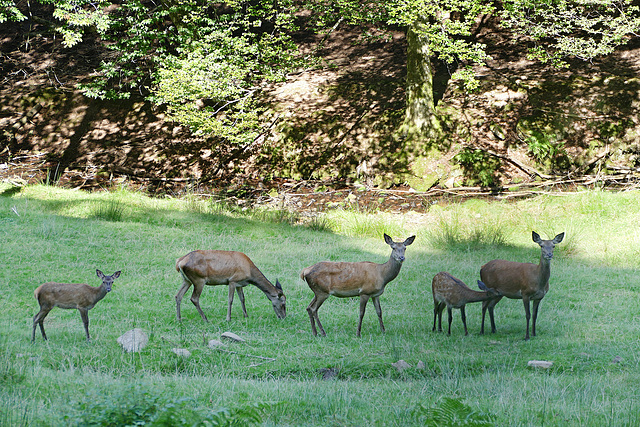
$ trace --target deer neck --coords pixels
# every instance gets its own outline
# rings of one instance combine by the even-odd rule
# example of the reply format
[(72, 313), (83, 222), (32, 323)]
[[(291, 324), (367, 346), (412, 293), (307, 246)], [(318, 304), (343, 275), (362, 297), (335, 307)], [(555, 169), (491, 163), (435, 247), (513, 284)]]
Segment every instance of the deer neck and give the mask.
[(276, 297), (278, 293), (277, 294), (277, 289), (257, 268), (252, 271), (252, 280), (249, 282), (265, 293), (269, 297)]
[(548, 283), (550, 276), (550, 266), (551, 260), (546, 258), (541, 255), (540, 262), (538, 266), (538, 284), (541, 289), (548, 285)]
[(402, 266), (402, 263), (398, 261), (392, 257), (384, 264), (381, 264), (382, 275), (381, 275), (384, 281), (385, 285), (396, 278), (399, 273)]
[(93, 287), (94, 291), (94, 299), (95, 303), (99, 302), (101, 300), (105, 297), (108, 292), (105, 286), (101, 286), (97, 288)]
[(487, 292), (481, 292), (470, 289), (469, 289), (467, 293), (467, 295), (465, 295), (465, 300), (469, 303), (485, 301), (493, 298), (495, 297)]

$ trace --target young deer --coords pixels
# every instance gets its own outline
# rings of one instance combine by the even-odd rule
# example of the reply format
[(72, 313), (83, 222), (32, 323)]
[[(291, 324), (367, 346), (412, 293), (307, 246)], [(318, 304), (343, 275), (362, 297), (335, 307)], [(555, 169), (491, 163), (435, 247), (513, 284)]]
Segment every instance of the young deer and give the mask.
[(496, 332), (494, 317), (494, 306), (504, 297), (523, 300), (527, 325), (526, 330), (525, 340), (529, 340), (530, 306), (530, 301), (533, 301), (532, 335), (536, 336), (536, 323), (539, 305), (541, 300), (549, 290), (550, 264), (555, 246), (563, 240), (565, 233), (560, 233), (550, 240), (542, 240), (534, 230), (531, 239), (541, 247), (541, 255), (539, 264), (514, 262), (502, 260), (493, 260), (482, 266), (480, 271), (481, 279), (487, 286), (496, 290), (500, 295), (483, 303), (481, 333), (484, 333), (485, 312), (488, 308), (491, 324), (492, 333)]
[(47, 315), (55, 306), (64, 309), (78, 309), (84, 325), (87, 341), (90, 340), (89, 329), (88, 311), (92, 308), (110, 292), (114, 281), (119, 277), (121, 272), (119, 270), (110, 276), (105, 276), (100, 270), (96, 270), (97, 276), (102, 280), (102, 284), (98, 288), (85, 284), (48, 282), (41, 285), (35, 290), (34, 294), (40, 306), (40, 310), (34, 317), (33, 321), (32, 342), (35, 340), (35, 333), (37, 325), (39, 325), (44, 340), (48, 340), (42, 323)]
[(313, 336), (317, 335), (316, 321), (322, 335), (326, 336), (317, 314), (318, 309), (330, 295), (343, 298), (360, 296), (360, 316), (356, 334), (360, 338), (362, 322), (368, 300), (372, 298), (379, 320), (381, 331), (385, 331), (379, 297), (384, 291), (386, 285), (398, 275), (405, 257), (405, 248), (414, 242), (415, 236), (411, 236), (403, 242), (394, 242), (388, 235), (384, 234), (385, 242), (392, 247), (391, 256), (385, 264), (378, 264), (370, 262), (320, 262), (304, 269), (300, 276), (308, 285), (315, 295), (307, 309), (310, 318)]
[(447, 307), (448, 315), (448, 335), (451, 335), (452, 313), (452, 308), (459, 308), (461, 311), (461, 316), (464, 327), (465, 335), (468, 335), (466, 320), (465, 305), (469, 303), (484, 301), (500, 296), (495, 290), (487, 288), (483, 282), (478, 281), (478, 285), (482, 292), (470, 289), (465, 283), (446, 272), (440, 272), (435, 275), (432, 281), (432, 291), (434, 303), (434, 314), (433, 331), (436, 331), (436, 318), (438, 318), (438, 331), (442, 332), (442, 313), (445, 307)]
[(227, 321), (231, 320), (231, 309), (235, 291), (238, 295), (242, 306), (242, 310), (245, 318), (247, 317), (243, 287), (249, 284), (254, 285), (263, 291), (272, 304), (278, 319), (284, 319), (286, 315), (286, 299), (281, 286), (278, 281), (273, 285), (244, 253), (232, 251), (208, 250), (201, 250), (191, 252), (176, 261), (176, 270), (180, 272), (183, 278), (183, 284), (176, 296), (177, 312), (177, 318), (181, 322), (181, 299), (192, 284), (194, 289), (190, 299), (195, 306), (204, 321), (208, 321), (199, 304), (199, 299), (205, 285), (215, 286), (224, 285), (229, 285)]

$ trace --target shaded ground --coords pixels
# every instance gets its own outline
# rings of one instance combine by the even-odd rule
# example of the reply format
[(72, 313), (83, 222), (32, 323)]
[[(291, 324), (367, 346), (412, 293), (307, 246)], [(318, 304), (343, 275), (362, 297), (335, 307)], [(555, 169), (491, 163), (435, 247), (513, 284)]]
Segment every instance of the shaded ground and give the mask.
[[(439, 66), (436, 78), (440, 109), (452, 136), (433, 151), (418, 172), (402, 141), (390, 137), (404, 116), (405, 41), (402, 32), (395, 32), (388, 41), (364, 42), (358, 29), (341, 27), (326, 38), (302, 33), (299, 38), (303, 51), (317, 50), (323, 65), (294, 75), (270, 91), (277, 116), (272, 135), (241, 152), (230, 152), (225, 147), (190, 135), (184, 128), (165, 120), (163, 112), (140, 99), (117, 102), (88, 100), (74, 89), (75, 84), (88, 78), (104, 54), (90, 38), (74, 49), (64, 49), (34, 22), (4, 25), (0, 30), (2, 78), (0, 90), (0, 178), (16, 182), (56, 182), (62, 186), (97, 189), (123, 184), (157, 195), (190, 192), (317, 210), (348, 204), (361, 208), (398, 211), (427, 209), (435, 199), (493, 194), (495, 190), (468, 187), (477, 164), (500, 158), (500, 166), (495, 172), (498, 183), (513, 190), (502, 198), (582, 185), (628, 186), (637, 183), (640, 160), (639, 114), (640, 72), (640, 44), (637, 40), (611, 57), (589, 63), (576, 63), (568, 70), (557, 70), (526, 60), (526, 43), (515, 44), (488, 22), (476, 36), (488, 45), (492, 60), (477, 72), (481, 77), (481, 90), (473, 94), (462, 93), (448, 78), (448, 69)], [(388, 187), (394, 175), (411, 170), (422, 177), (432, 175), (430, 188), (416, 193), (405, 185)], [(481, 159), (461, 167), (453, 158), (464, 149), (479, 150)], [(562, 148), (558, 153), (536, 159), (530, 148), (537, 145), (543, 150)]]

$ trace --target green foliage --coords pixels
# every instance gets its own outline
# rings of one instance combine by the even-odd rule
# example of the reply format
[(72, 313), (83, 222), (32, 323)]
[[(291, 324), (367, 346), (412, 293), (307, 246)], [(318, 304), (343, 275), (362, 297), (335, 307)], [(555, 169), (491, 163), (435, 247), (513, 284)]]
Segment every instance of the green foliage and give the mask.
[(538, 162), (543, 163), (548, 159), (552, 159), (559, 155), (564, 153), (564, 145), (562, 141), (554, 142), (552, 137), (542, 132), (537, 131), (533, 131), (527, 137), (528, 148), (529, 152)]
[(599, 56), (609, 55), (616, 48), (630, 41), (629, 35), (637, 36), (640, 28), (640, 6), (632, 0), (611, 1), (607, 0), (582, 1), (578, 0), (569, 1), (561, 0), (546, 1), (532, 0), (525, 1), (516, 0), (503, 1), (502, 24), (516, 33), (530, 36), (536, 44), (530, 51), (530, 57), (545, 62), (552, 62), (555, 66), (568, 67), (565, 58), (574, 57), (587, 61)]
[(127, 98), (136, 90), (157, 104), (166, 106), (169, 117), (188, 127), (197, 134), (215, 137), (232, 147), (243, 146), (250, 143), (261, 133), (267, 120), (259, 106), (263, 88), (271, 82), (282, 80), (288, 71), (299, 63), (289, 34), (293, 28), (293, 9), (289, 2), (230, 2), (219, 4), (196, 0), (176, 2), (147, 3), (136, 0), (127, 0), (110, 15), (110, 30), (104, 36), (115, 53), (114, 59), (101, 64), (101, 78), (81, 87), (87, 96), (104, 99)]
[(496, 185), (496, 173), (500, 166), (500, 161), (495, 157), (482, 150), (465, 147), (459, 153), (454, 156), (454, 160), (460, 164), (463, 169), (467, 183), (474, 185), (480, 185), (486, 187), (490, 187)]
[(0, 0), (0, 23), (8, 21), (21, 21), (26, 19), (26, 17), (19, 9), (15, 4), (14, 0)]
[(495, 425), (495, 416), (481, 412), (474, 411), (460, 400), (455, 398), (443, 397), (438, 403), (428, 408), (421, 405), (415, 409), (414, 414), (415, 418), (424, 426), (445, 427), (456, 427), (467, 426), (480, 427), (485, 426), (487, 427)]

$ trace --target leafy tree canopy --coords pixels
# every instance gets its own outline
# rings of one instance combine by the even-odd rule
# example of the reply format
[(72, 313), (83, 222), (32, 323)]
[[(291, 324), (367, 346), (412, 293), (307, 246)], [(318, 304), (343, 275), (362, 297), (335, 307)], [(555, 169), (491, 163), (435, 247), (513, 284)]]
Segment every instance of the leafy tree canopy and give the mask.
[[(390, 0), (385, 2), (365, 0), (248, 1), (236, 0), (214, 3), (203, 0), (124, 0), (117, 2), (102, 0), (38, 0), (52, 7), (52, 23), (66, 47), (80, 43), (86, 30), (96, 31), (114, 53), (100, 68), (99, 78), (82, 88), (87, 96), (98, 98), (125, 98), (136, 92), (159, 104), (164, 104), (172, 118), (188, 126), (197, 133), (217, 136), (236, 146), (248, 144), (260, 134), (266, 121), (259, 107), (260, 94), (266, 84), (283, 79), (287, 72), (299, 64), (291, 37), (296, 13), (302, 10), (312, 11), (308, 20), (324, 30), (343, 22), (351, 24), (368, 24), (379, 29), (397, 26), (410, 29), (424, 46), (425, 56), (436, 56), (446, 62), (461, 65), (453, 77), (460, 77), (473, 88), (473, 74), (469, 65), (487, 61), (486, 47), (474, 40), (473, 33), (482, 15), (499, 14), (503, 25), (515, 33), (526, 36), (535, 42), (531, 57), (563, 66), (567, 57), (588, 59), (607, 54), (640, 32), (640, 16), (638, 4), (632, 0), (504, 0), (500, 2), (487, 2), (480, 0)], [(26, 4), (8, 0), (0, 0), (0, 22), (26, 20), (30, 11), (21, 9)]]

